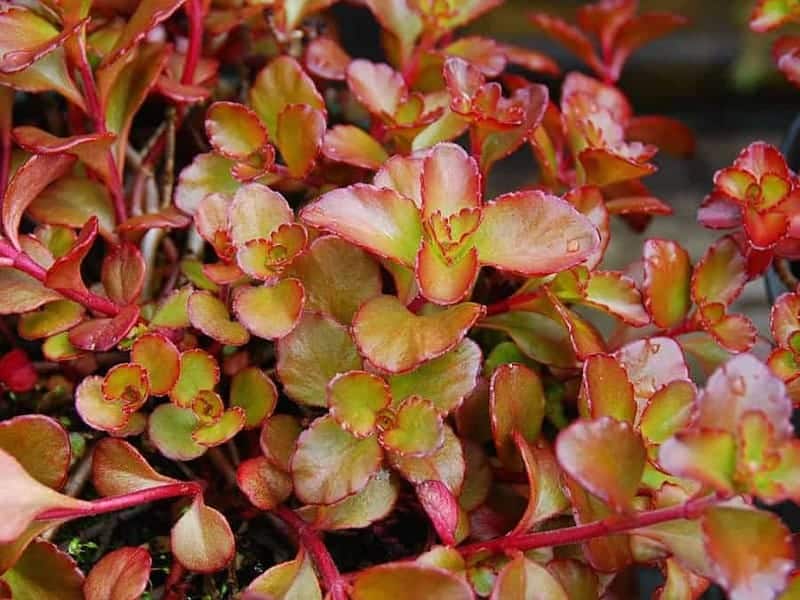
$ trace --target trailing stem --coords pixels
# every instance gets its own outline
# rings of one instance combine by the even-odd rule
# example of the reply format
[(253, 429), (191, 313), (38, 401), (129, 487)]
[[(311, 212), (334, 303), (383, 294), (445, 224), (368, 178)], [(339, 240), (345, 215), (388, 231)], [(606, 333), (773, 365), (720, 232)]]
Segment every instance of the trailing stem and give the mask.
[(594, 538), (632, 530), (673, 520), (697, 518), (709, 507), (721, 501), (721, 498), (715, 495), (707, 495), (676, 506), (642, 512), (627, 516), (613, 515), (601, 520), (572, 527), (534, 533), (510, 535), (482, 542), (478, 542), (457, 548), (463, 556), (469, 556), (483, 552), (496, 552), (525, 551), (538, 548), (559, 546), (582, 542)]
[(279, 506), (270, 511), (297, 534), (298, 542), (309, 555), (314, 563), (324, 586), (330, 594), (332, 600), (347, 600), (347, 595), (345, 591), (346, 582), (340, 573), (318, 532), (290, 509), (284, 506)]

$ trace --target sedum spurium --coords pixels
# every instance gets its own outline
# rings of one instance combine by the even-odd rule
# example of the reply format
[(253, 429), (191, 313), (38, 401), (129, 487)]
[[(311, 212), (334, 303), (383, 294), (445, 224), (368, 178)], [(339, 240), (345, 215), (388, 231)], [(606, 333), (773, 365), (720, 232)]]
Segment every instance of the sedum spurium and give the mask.
[[(168, 599), (215, 597), (369, 600), (380, 598), (460, 599), (589, 598), (636, 594), (625, 586), (632, 565), (656, 565), (664, 575), (658, 598), (697, 598), (714, 582), (735, 599), (790, 597), (799, 584), (789, 529), (767, 506), (800, 499), (800, 452), (790, 419), (800, 388), (800, 301), (795, 290), (778, 299), (771, 315), (773, 346), (732, 306), (747, 282), (798, 253), (798, 179), (775, 148), (757, 141), (717, 174), (698, 215), (704, 226), (732, 230), (695, 258), (676, 241), (650, 238), (624, 272), (602, 268), (614, 216), (639, 230), (671, 208), (645, 187), (658, 151), (690, 156), (695, 140), (685, 125), (660, 115), (638, 115), (616, 82), (632, 51), (685, 23), (678, 15), (639, 12), (636, 0), (601, 0), (578, 9), (575, 24), (542, 14), (530, 15), (533, 24), (577, 54), (592, 74), (567, 73), (554, 97), (537, 78), (561, 74), (544, 54), (457, 31), (502, 0), (363, 0), (379, 27), (385, 56), (378, 61), (350, 55), (335, 26), (334, 0), (253, 2), (183, 0), (64, 2), (0, 3), (0, 318), (2, 322), (0, 454), (0, 594), (13, 598), (135, 600), (154, 587)], [(146, 537), (118, 532), (91, 561), (68, 548), (74, 520), (137, 507)], [(490, 197), (486, 183), (508, 154), (531, 149), (536, 185)], [(798, 19), (796, 2), (763, 0), (754, 7), (753, 29), (769, 30)], [(797, 40), (782, 37), (776, 44), (778, 66), (797, 81)], [(277, 521), (268, 548), (290, 543), (292, 551), (256, 552), (263, 512)], [(65, 114), (40, 117), (15, 102), (41, 106), (63, 103)], [(380, 545), (380, 553), (354, 551), (368, 538)]]

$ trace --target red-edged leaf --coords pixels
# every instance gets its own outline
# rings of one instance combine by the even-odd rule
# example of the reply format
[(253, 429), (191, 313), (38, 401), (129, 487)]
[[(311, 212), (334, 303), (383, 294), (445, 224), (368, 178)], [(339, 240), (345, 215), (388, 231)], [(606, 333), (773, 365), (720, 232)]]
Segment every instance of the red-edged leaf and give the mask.
[(133, 303), (137, 300), (141, 291), (144, 281), (146, 267), (141, 253), (137, 247), (129, 243), (123, 243), (113, 247), (103, 260), (101, 277), (104, 288), (109, 298), (114, 302), (121, 305)]
[(121, 308), (118, 314), (113, 318), (103, 318), (86, 321), (71, 329), (69, 333), (69, 340), (76, 348), (94, 351), (106, 351), (116, 346), (130, 331), (139, 320), (140, 310), (138, 305), (133, 304)]
[(421, 178), (422, 217), (427, 220), (437, 212), (445, 218), (458, 213), (464, 209), (478, 208), (482, 204), (481, 177), (477, 163), (460, 146), (450, 143), (442, 143), (434, 146), (426, 156), (423, 162)]
[(69, 252), (55, 261), (46, 273), (45, 284), (50, 288), (61, 291), (75, 292), (85, 295), (89, 295), (88, 289), (84, 283), (81, 272), (81, 267), (83, 260), (88, 253), (98, 233), (98, 221), (96, 217), (92, 217), (84, 226)]
[(466, 580), (449, 571), (437, 567), (425, 566), (409, 562), (398, 562), (385, 564), (362, 571), (354, 578), (351, 596), (353, 600), (384, 600), (388, 597), (406, 597), (423, 599), (474, 600), (474, 594)]
[(177, 382), (180, 370), (180, 356), (177, 347), (165, 336), (159, 333), (148, 333), (137, 338), (131, 349), (131, 361), (140, 365), (146, 370), (151, 393), (155, 395), (163, 395), (168, 393)]
[(639, 486), (646, 460), (646, 452), (641, 438), (629, 424), (617, 421), (609, 417), (605, 417), (592, 421), (578, 421), (560, 433), (556, 442), (556, 454), (561, 465), (566, 471), (591, 493), (606, 501), (618, 511), (628, 510)]
[(226, 345), (240, 346), (245, 344), (249, 339), (249, 333), (240, 323), (231, 320), (227, 308), (223, 302), (209, 292), (203, 291), (196, 291), (189, 298), (187, 308), (192, 325), (208, 336)]
[(182, 229), (188, 226), (191, 222), (191, 218), (173, 206), (170, 206), (157, 212), (134, 216), (119, 225), (117, 229), (121, 232), (147, 230), (155, 228), (172, 229)]
[(687, 252), (678, 244), (671, 241), (656, 239), (649, 239), (644, 245), (644, 278), (643, 289), (646, 305), (656, 325), (664, 329), (668, 329), (677, 325), (685, 318), (691, 305), (690, 292), (691, 263)]
[(737, 298), (747, 280), (745, 259), (735, 241), (730, 236), (721, 239), (709, 248), (702, 260), (697, 264), (692, 279), (692, 297), (697, 304), (704, 304), (710, 302), (718, 302), (727, 306)]
[(325, 113), (306, 104), (289, 104), (279, 113), (275, 141), (288, 168), (289, 176), (299, 179), (305, 177), (312, 168), (322, 146), (326, 125)]
[(520, 364), (506, 364), (497, 368), (492, 375), (490, 383), (490, 404), (492, 433), (498, 454), (505, 464), (514, 464), (515, 454), (513, 435), (515, 431), (520, 433), (526, 441), (532, 443), (536, 441), (540, 433), (545, 410), (545, 396), (541, 381), (535, 372)]
[(685, 17), (668, 13), (657, 13), (653, 12), (632, 17), (621, 27), (614, 39), (614, 51), (608, 66), (608, 75), (613, 80), (618, 80), (625, 63), (632, 53), (642, 46), (654, 40), (667, 35), (679, 27), (686, 25), (688, 21)]
[(300, 319), (305, 301), (305, 292), (301, 283), (298, 279), (289, 278), (281, 281), (274, 285), (264, 285), (257, 287), (244, 286), (236, 289), (233, 304), (233, 310), (239, 320), (253, 335), (266, 339), (278, 339), (284, 337), (292, 331)]
[(613, 153), (605, 149), (599, 148), (589, 148), (580, 153), (579, 160), (585, 171), (585, 183), (602, 187), (645, 177), (655, 172), (657, 168), (652, 164), (639, 162)]
[(580, 263), (599, 246), (599, 235), (594, 225), (567, 202), (557, 197), (535, 191), (531, 192), (516, 192), (504, 195), (484, 207), (482, 220), (474, 239), (481, 263), (494, 266), (500, 269), (531, 276), (555, 273)]
[(215, 572), (224, 568), (235, 555), (235, 539), (226, 518), (218, 511), (205, 505), (201, 495), (197, 495), (190, 507), (177, 522), (171, 532), (171, 547), (173, 555), (187, 570), (203, 573)]
[(16, 459), (27, 473), (46, 486), (58, 490), (66, 482), (71, 458), (71, 449), (68, 436), (63, 428), (54, 420), (47, 416), (31, 414), (19, 416), (0, 422), (0, 448)]
[(20, 249), (19, 236), (19, 227), (24, 213), (33, 200), (51, 183), (66, 174), (75, 162), (75, 158), (67, 154), (55, 154), (53, 155), (35, 155), (29, 158), (23, 165), (19, 167), (10, 180), (3, 196), (2, 221), (4, 231), (7, 238), (16, 249)]
[(78, 158), (107, 181), (110, 174), (107, 153), (114, 139), (114, 135), (110, 133), (98, 133), (79, 135), (62, 138), (53, 135), (48, 132), (33, 126), (22, 126), (14, 128), (12, 133), (15, 141), (19, 146), (33, 154), (53, 154), (68, 153)]
[(585, 360), (583, 367), (582, 392), (585, 396), (587, 407), (587, 416), (594, 419), (605, 416), (609, 416), (621, 421), (633, 423), (637, 413), (637, 407), (634, 395), (634, 389), (624, 369), (614, 358), (604, 355), (594, 355)]
[(520, 554), (505, 566), (498, 575), (490, 600), (502, 600), (516, 598), (540, 597), (555, 600), (568, 600), (567, 594), (557, 579), (544, 567)]
[(648, 144), (652, 144), (669, 153), (682, 158), (689, 158), (695, 153), (695, 138), (693, 132), (685, 125), (677, 120), (661, 116), (638, 116), (632, 118), (628, 123), (625, 130), (626, 139), (639, 141)]
[(388, 160), (389, 154), (378, 141), (365, 131), (353, 125), (337, 125), (329, 130), (325, 135), (322, 147), (322, 152), (326, 158), (334, 161), (341, 162), (368, 169), (377, 170)]
[(152, 561), (149, 553), (145, 548), (123, 547), (107, 554), (91, 569), (84, 583), (84, 593), (87, 600), (136, 600), (141, 597), (148, 583)]
[(157, 472), (149, 465), (145, 459), (131, 444), (116, 438), (104, 438), (98, 442), (94, 449), (92, 457), (92, 482), (96, 490), (103, 496), (113, 496), (122, 495), (167, 484), (178, 483), (175, 479), (165, 476)]
[(381, 411), (388, 408), (392, 401), (391, 394), (388, 384), (378, 376), (362, 371), (350, 371), (334, 377), (327, 386), (329, 413), (338, 424), (358, 438), (368, 437), (376, 432)]
[(384, 64), (373, 63), (363, 59), (357, 59), (350, 63), (346, 75), (348, 86), (359, 102), (365, 106), (371, 113), (384, 118), (390, 118), (394, 116), (401, 102), (406, 99), (408, 92), (402, 76), (388, 65)]
[(50, 542), (36, 539), (24, 552), (12, 569), (3, 574), (2, 578), (11, 590), (11, 598), (19, 599), (54, 600), (85, 600), (82, 588), (84, 581), (83, 575), (78, 566), (71, 556)]
[(531, 21), (545, 33), (568, 49), (598, 74), (603, 74), (605, 69), (597, 55), (590, 40), (579, 30), (561, 19), (545, 14), (536, 14), (531, 16)]
[(430, 480), (415, 485), (416, 494), (442, 542), (447, 545), (454, 545), (456, 541), (455, 534), (459, 518), (459, 507), (458, 502), (445, 484), (440, 481)]
[(733, 492), (733, 479), (736, 466), (736, 442), (732, 434), (723, 430), (705, 429), (694, 429), (677, 433), (661, 445), (658, 457), (659, 463), (667, 472), (699, 481), (722, 492)]
[(240, 488), (247, 497), (251, 504), (262, 510), (270, 510), (279, 505), (288, 498), (292, 490), (292, 480), (290, 475), (275, 466), (265, 457), (257, 457), (242, 462), (237, 469), (237, 482)]
[(185, 0), (143, 0), (136, 5), (136, 10), (130, 17), (114, 45), (104, 58), (103, 65), (109, 65), (131, 50), (142, 40), (146, 37), (149, 31), (168, 18), (183, 4)]
[(351, 60), (350, 57), (337, 41), (329, 37), (318, 37), (310, 42), (306, 47), (304, 58), (304, 64), (309, 72), (320, 78), (341, 81), (345, 80), (347, 68)]
[(375, 365), (391, 373), (401, 373), (409, 371), (426, 361), (439, 357), (457, 345), (485, 311), (481, 305), (470, 303), (462, 303), (433, 314), (420, 316), (413, 314), (394, 297), (383, 295), (375, 298), (364, 304), (354, 318), (352, 332), (361, 353)]
[(243, 159), (260, 150), (267, 143), (267, 131), (255, 112), (243, 105), (232, 102), (214, 102), (206, 112), (205, 127), (208, 138), (215, 150), (224, 156), (231, 159)]

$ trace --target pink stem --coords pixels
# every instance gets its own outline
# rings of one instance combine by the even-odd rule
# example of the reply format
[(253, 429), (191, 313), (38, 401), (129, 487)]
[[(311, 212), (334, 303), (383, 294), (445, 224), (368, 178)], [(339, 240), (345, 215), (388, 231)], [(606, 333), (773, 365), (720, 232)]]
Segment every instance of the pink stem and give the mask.
[[(7, 240), (0, 240), (0, 256), (13, 260), (13, 267), (33, 277), (44, 284), (48, 272), (23, 251), (15, 249)], [(88, 308), (108, 316), (116, 316), (119, 312), (119, 306), (107, 299), (89, 292), (84, 293), (78, 290), (64, 289), (59, 289), (58, 292), (64, 296), (83, 305)]]
[(91, 516), (122, 510), (155, 501), (184, 496), (194, 496), (202, 493), (202, 488), (197, 482), (178, 482), (141, 490), (127, 494), (99, 499), (90, 502), (90, 506), (86, 508), (74, 508), (52, 509), (37, 515), (36, 520), (60, 520)]
[(203, 40), (203, 13), (201, 0), (189, 0), (185, 6), (187, 16), (190, 22), (189, 42), (181, 80), (181, 84), (192, 84), (194, 81), (194, 75), (201, 55)]
[(296, 533), (299, 543), (312, 558), (324, 586), (330, 594), (331, 600), (348, 600), (345, 588), (346, 584), (337, 567), (317, 531), (290, 509), (281, 505), (271, 511)]
[[(80, 60), (78, 67), (81, 77), (88, 112), (94, 123), (96, 131), (100, 133), (107, 133), (107, 129), (104, 109), (100, 100), (95, 80), (84, 48), (82, 44), (79, 54)], [(127, 219), (127, 212), (122, 179), (112, 151), (110, 147), (107, 151), (107, 160), (110, 177), (109, 185), (114, 207), (116, 222), (121, 223)]]
[(693, 519), (699, 517), (705, 509), (722, 500), (714, 494), (691, 500), (679, 505), (640, 513), (628, 516), (613, 515), (601, 520), (573, 527), (523, 534), (509, 535), (487, 541), (474, 543), (457, 548), (462, 555), (469, 556), (482, 552), (509, 552), (514, 550), (525, 551), (538, 548), (572, 544), (585, 541), (593, 538), (636, 529), (678, 519)]
[(543, 295), (543, 289), (504, 299), (487, 306), (486, 311), (486, 317), (511, 311), (516, 306), (536, 299)]

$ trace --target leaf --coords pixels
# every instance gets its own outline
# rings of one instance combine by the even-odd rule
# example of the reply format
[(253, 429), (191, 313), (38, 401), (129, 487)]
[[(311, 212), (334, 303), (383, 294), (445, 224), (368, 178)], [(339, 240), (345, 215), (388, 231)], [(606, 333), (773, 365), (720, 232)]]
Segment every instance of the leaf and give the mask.
[[(334, 236), (323, 236), (315, 240), (309, 248), (294, 261), (288, 274), (302, 281), (306, 295), (306, 310), (327, 314), (343, 324), (349, 324), (359, 307), (365, 302), (381, 293), (382, 283), (379, 265), (372, 257), (360, 249)], [(340, 266), (344, 264), (348, 265), (345, 272)]]
[(326, 132), (322, 147), (322, 152), (325, 157), (333, 161), (340, 162), (371, 170), (377, 170), (389, 159), (389, 155), (382, 145), (367, 132), (353, 125), (336, 125)]
[(388, 597), (410, 597), (419, 600), (473, 600), (474, 596), (472, 590), (465, 580), (450, 572), (440, 568), (405, 562), (383, 564), (360, 571), (353, 581), (351, 600), (383, 600)]
[(231, 379), (229, 400), (232, 407), (239, 407), (243, 409), (246, 415), (245, 428), (252, 428), (259, 427), (274, 411), (278, 398), (278, 393), (274, 383), (263, 371), (251, 365), (239, 371)]
[(512, 531), (512, 535), (526, 533), (545, 520), (569, 509), (569, 502), (561, 489), (561, 471), (556, 460), (555, 456), (549, 446), (541, 441), (534, 444), (529, 443), (518, 431), (513, 431), (513, 439), (522, 459), (528, 481), (528, 503), (522, 516)]
[(253, 505), (261, 510), (271, 510), (286, 500), (292, 492), (292, 479), (290, 475), (274, 465), (265, 457), (255, 457), (242, 462), (237, 469), (237, 482), (239, 487)]
[(383, 295), (375, 298), (364, 304), (354, 318), (352, 330), (354, 339), (361, 353), (375, 365), (391, 373), (401, 373), (410, 371), (424, 362), (441, 356), (456, 346), (484, 312), (483, 306), (473, 303), (463, 303), (430, 315), (418, 316), (410, 312), (395, 297)]
[(417, 279), (422, 295), (433, 302), (443, 305), (453, 304), (459, 302), (468, 297), (477, 278), (480, 267), (476, 250), (472, 248), (462, 256), (449, 263), (441, 255), (433, 243), (426, 239), (423, 243), (417, 258)]
[(384, 380), (379, 377), (363, 371), (351, 371), (335, 376), (327, 385), (327, 396), (330, 416), (342, 427), (358, 438), (368, 437), (377, 431), (383, 411), (389, 407), (392, 399), (389, 387)]
[(656, 146), (663, 151), (680, 158), (690, 158), (694, 155), (696, 147), (695, 136), (691, 129), (679, 121), (668, 117), (658, 116), (637, 116), (630, 119), (625, 128), (625, 138)]
[(125, 427), (130, 419), (132, 413), (127, 411), (123, 402), (110, 402), (105, 399), (102, 392), (103, 378), (98, 376), (89, 376), (84, 379), (75, 390), (75, 407), (82, 420), (92, 428), (108, 432), (115, 432)]
[(239, 346), (246, 344), (250, 337), (248, 331), (236, 321), (232, 321), (224, 303), (211, 293), (204, 291), (196, 291), (189, 297), (187, 308), (191, 324), (203, 333), (225, 345)]
[[(107, 182), (109, 178), (110, 171), (107, 159), (107, 153), (115, 136), (110, 133), (95, 133), (71, 136), (66, 138), (60, 138), (44, 130), (31, 126), (20, 126), (13, 129), (12, 134), (14, 139), (19, 146), (32, 154), (51, 154), (68, 153), (78, 158)], [(84, 218), (81, 223), (86, 222)]]
[(133, 412), (142, 406), (149, 396), (149, 386), (146, 371), (140, 365), (133, 363), (121, 363), (113, 366), (105, 375), (101, 388), (104, 399), (108, 402), (119, 402), (126, 412)]
[(330, 531), (364, 528), (386, 517), (394, 507), (399, 495), (399, 487), (398, 480), (388, 470), (380, 470), (369, 481), (364, 488), (338, 502), (327, 505), (307, 505), (299, 510), (300, 515), (310, 523), (316, 530)]
[(346, 75), (348, 86), (354, 96), (370, 113), (385, 119), (394, 117), (401, 103), (407, 99), (408, 91), (402, 76), (388, 65), (383, 63), (374, 63), (364, 59), (356, 59), (349, 64)]
[(734, 488), (733, 481), (736, 465), (736, 441), (733, 435), (725, 431), (709, 429), (694, 429), (687, 431), (680, 431), (661, 445), (658, 457), (659, 463), (667, 472), (683, 477), (694, 479), (721, 491), (731, 492)]
[(389, 376), (388, 379), (394, 403), (398, 403), (415, 394), (420, 396), (431, 402), (438, 411), (444, 415), (448, 414), (460, 405), (463, 399), (472, 392), (476, 385), (481, 366), (481, 350), (471, 339), (464, 339), (459, 345), (440, 357), (426, 362), (416, 369), (407, 373)]
[(136, 5), (136, 10), (130, 17), (114, 45), (104, 58), (103, 65), (107, 65), (116, 61), (132, 49), (147, 36), (148, 32), (167, 19), (183, 4), (185, 0), (143, 0)]
[(591, 42), (581, 31), (559, 18), (546, 14), (538, 13), (530, 16), (531, 22), (537, 27), (542, 29), (544, 33), (565, 47), (598, 74), (604, 73), (605, 69), (595, 51)]
[(641, 417), (640, 427), (643, 436), (648, 442), (661, 443), (688, 424), (690, 419), (697, 391), (692, 382), (679, 380), (670, 383), (658, 390), (651, 398)]
[(507, 333), (524, 354), (538, 362), (559, 367), (574, 368), (578, 363), (571, 343), (569, 331), (560, 318), (556, 319), (537, 312), (519, 311), (510, 311), (506, 313), (494, 315), (481, 320), (480, 326), (489, 329), (501, 331)]
[(294, 220), (294, 213), (282, 195), (266, 186), (256, 183), (251, 183), (238, 188), (229, 207), (230, 235), (232, 243), (238, 246), (255, 239), (262, 238), (267, 238), (281, 226)]
[(499, 573), (492, 593), (491, 600), (517, 599), (522, 600), (534, 600), (538, 598), (551, 600), (568, 600), (567, 594), (557, 579), (542, 566), (520, 554), (505, 566)]
[(264, 285), (257, 287), (245, 286), (237, 288), (233, 300), (233, 310), (238, 320), (255, 336), (266, 339), (279, 339), (289, 334), (296, 326), (301, 316), (305, 300), (305, 293), (301, 282), (297, 279), (289, 278), (272, 285)]
[(23, 313), (34, 310), (47, 303), (59, 300), (63, 300), (63, 296), (57, 292), (46, 287), (36, 279), (12, 267), (0, 267), (0, 291), (4, 299), (0, 311), (1, 315)]
[(191, 349), (180, 354), (180, 367), (178, 379), (170, 391), (170, 398), (177, 405), (181, 407), (189, 407), (198, 392), (204, 390), (212, 390), (220, 380), (220, 371), (216, 360), (208, 353), (200, 349)]
[(492, 433), (498, 454), (504, 464), (508, 466), (516, 463), (513, 435), (515, 431), (520, 433), (526, 440), (532, 443), (539, 437), (545, 410), (545, 398), (541, 380), (535, 372), (520, 364), (505, 364), (497, 368), (492, 375), (490, 382), (490, 404)]
[(703, 541), (711, 562), (713, 578), (725, 588), (732, 600), (742, 600), (752, 598), (767, 598), (784, 589), (789, 574), (794, 567), (794, 553), (789, 532), (777, 516), (758, 510), (719, 506), (708, 509), (702, 518)]
[(140, 547), (122, 547), (107, 554), (96, 563), (89, 573), (84, 583), (84, 593), (87, 600), (136, 600), (140, 598), (148, 584), (152, 560), (147, 549)]
[(664, 240), (653, 239), (645, 241), (644, 252), (644, 280), (643, 289), (646, 305), (656, 325), (661, 328), (668, 329), (677, 325), (685, 318), (691, 305), (690, 292), (691, 263), (687, 252), (677, 243)]
[(556, 441), (556, 454), (560, 465), (587, 490), (607, 502), (617, 511), (628, 510), (640, 484), (646, 460), (646, 453), (641, 438), (628, 423), (620, 422), (608, 417), (603, 417), (592, 421), (577, 421), (560, 433)]
[(8, 543), (13, 541), (24, 533), (26, 529), (37, 516), (51, 509), (67, 509), (82, 510), (91, 507), (88, 502), (60, 494), (31, 477), (15, 459), (4, 451), (0, 450), (0, 471), (4, 485), (4, 493), (0, 499), (0, 509), (5, 518), (0, 523), (0, 543)]
[(675, 29), (685, 25), (689, 22), (685, 17), (668, 13), (659, 13), (653, 12), (635, 16), (627, 20), (620, 28), (615, 37), (614, 44), (614, 51), (608, 64), (608, 76), (613, 80), (617, 80), (627, 59), (635, 50), (652, 41), (670, 33)]
[[(211, 447), (220, 445), (232, 439), (237, 433), (243, 429), (245, 422), (245, 413), (240, 407), (233, 407), (226, 410), (210, 423), (204, 423), (204, 415), (197, 408), (199, 402), (204, 402), (209, 395), (219, 398), (218, 394), (206, 390), (197, 395), (192, 407), (195, 413), (200, 419), (200, 424), (192, 433), (192, 439), (202, 446)], [(219, 405), (223, 406), (220, 398)]]
[(184, 461), (193, 460), (206, 452), (207, 448), (194, 440), (192, 434), (198, 426), (199, 420), (191, 408), (182, 408), (170, 403), (157, 406), (148, 419), (148, 434), (149, 438), (163, 456), (171, 459)]
[(136, 246), (128, 242), (113, 246), (103, 260), (101, 277), (105, 291), (110, 299), (114, 302), (121, 305), (133, 303), (138, 299), (143, 286), (145, 276), (146, 266), (141, 253)]
[(793, 430), (790, 420), (792, 409), (791, 401), (787, 398), (784, 383), (772, 373), (766, 365), (749, 354), (741, 354), (732, 358), (710, 376), (695, 405), (694, 423), (698, 426), (727, 431), (736, 434), (739, 423), (744, 414), (752, 410), (761, 411), (768, 420), (779, 437), (791, 437)]
[(71, 459), (71, 447), (66, 431), (53, 419), (43, 415), (32, 414), (18, 416), (0, 422), (0, 448), (18, 461), (24, 470), (41, 484), (57, 490), (61, 488), (66, 481)]
[(45, 305), (38, 310), (20, 315), (17, 325), (18, 332), (21, 337), (28, 340), (35, 340), (51, 336), (65, 331), (81, 322), (84, 317), (84, 309), (82, 305), (68, 300), (56, 300)]
[(171, 329), (178, 329), (190, 326), (187, 309), (188, 297), (193, 292), (192, 287), (188, 286), (173, 292), (168, 296), (164, 300), (156, 310), (150, 322), (154, 326)]
[(418, 396), (413, 396), (403, 402), (395, 413), (393, 423), (378, 434), (381, 445), (388, 451), (400, 456), (425, 456), (430, 454), (441, 446), (443, 442), (443, 436), (442, 417), (430, 402)]
[(459, 504), (455, 497), (444, 483), (434, 480), (427, 480), (416, 485), (415, 490), (420, 503), (430, 519), (439, 537), (445, 545), (452, 546), (456, 543), (456, 531), (459, 519)]
[(165, 335), (158, 333), (147, 333), (137, 338), (131, 348), (131, 361), (142, 366), (146, 370), (151, 394), (156, 395), (164, 395), (169, 393), (178, 380), (180, 369), (180, 355), (176, 346)]
[(183, 229), (189, 226), (191, 222), (191, 218), (173, 206), (169, 206), (153, 213), (148, 213), (131, 217), (117, 227), (118, 232), (129, 232), (146, 230), (155, 228), (166, 229)]
[(194, 215), (200, 202), (208, 195), (214, 193), (233, 194), (240, 188), (240, 184), (231, 174), (232, 161), (214, 153), (196, 154), (191, 164), (184, 168), (179, 175), (174, 198), (176, 206), (184, 212), (190, 215)]
[(0, 72), (7, 73), (12, 73), (23, 70), (39, 59), (51, 52), (69, 36), (75, 28), (60, 33), (49, 21), (27, 7), (8, 5), (0, 15), (0, 29), (4, 33), (0, 38)]
[(171, 532), (171, 548), (174, 556), (186, 570), (204, 573), (209, 573), (221, 570), (233, 559), (235, 552), (235, 539), (226, 518), (218, 511), (205, 505), (200, 494), (194, 498), (190, 507), (174, 526)]
[(65, 50), (58, 47), (22, 71), (11, 74), (0, 73), (0, 84), (19, 90), (34, 93), (53, 91), (61, 94), (74, 105), (83, 110), (86, 108), (82, 94), (71, 77), (68, 69)]
[(302, 430), (298, 421), (294, 416), (283, 414), (276, 414), (266, 420), (262, 427), (259, 438), (259, 442), (262, 452), (267, 459), (284, 471), (289, 472), (291, 459), (295, 450), (297, 440)]
[(42, 540), (35, 540), (26, 549), (13, 568), (3, 574), (2, 578), (11, 590), (13, 600), (83, 600), (84, 596), (82, 588), (84, 581), (83, 575), (74, 560), (52, 543)]
[(336, 374), (363, 368), (362, 362), (348, 329), (327, 317), (311, 313), (306, 313), (292, 332), (278, 341), (276, 345), (278, 358), (276, 367), (277, 373), (287, 394), (297, 402), (310, 406), (327, 407), (326, 386)]
[(589, 600), (599, 597), (599, 586), (598, 575), (586, 564), (576, 559), (554, 559), (547, 564), (547, 569), (560, 583), (569, 598), (577, 600)]
[(362, 489), (367, 483), (370, 477), (379, 469), (382, 458), (382, 451), (375, 437), (359, 439), (343, 429), (330, 417), (322, 417), (313, 422), (298, 438), (296, 450), (291, 462), (291, 469), (296, 495), (302, 502), (314, 504), (329, 504), (340, 500)]
[(276, 143), (287, 166), (290, 177), (301, 179), (306, 176), (313, 167), (322, 146), (326, 125), (325, 113), (306, 104), (289, 104), (281, 111), (278, 117)]
[(5, 235), (15, 249), (20, 250), (19, 233), (20, 223), (25, 212), (36, 197), (51, 183), (59, 179), (67, 173), (75, 162), (75, 158), (66, 154), (57, 154), (53, 155), (33, 155), (22, 165), (18, 168), (10, 180), (3, 196), (2, 223)]
[(92, 482), (96, 490), (103, 496), (117, 496), (178, 482), (174, 479), (163, 475), (155, 471), (138, 451), (130, 444), (122, 440), (114, 438), (105, 438), (96, 443), (92, 456)]
[(346, 71), (351, 58), (335, 39), (325, 36), (321, 36), (310, 41), (306, 47), (303, 59), (306, 70), (315, 76), (320, 78), (338, 81), (345, 81)]
[(300, 217), (305, 223), (336, 235), (379, 256), (410, 266), (415, 264), (416, 256), (422, 237), (422, 227), (418, 210), (412, 201), (392, 190), (364, 184), (356, 184), (345, 188), (339, 188), (325, 194), (301, 211)]
[(241, 104), (233, 102), (216, 102), (207, 109), (205, 120), (205, 128), (209, 141), (217, 152), (230, 159), (243, 159), (259, 151), (267, 142), (267, 131), (255, 112)]
[(593, 355), (586, 359), (583, 366), (582, 392), (585, 396), (588, 410), (586, 416), (594, 419), (606, 416), (612, 417), (617, 420), (633, 423), (637, 413), (637, 409), (633, 387), (621, 365), (612, 357), (604, 355)]
[(429, 455), (422, 457), (409, 455), (405, 456), (393, 453), (388, 453), (388, 460), (392, 467), (398, 470), (411, 483), (418, 484), (428, 480), (435, 480), (443, 482), (454, 495), (458, 495), (464, 482), (465, 472), (465, 462), (463, 449), (458, 438), (445, 423), (443, 430), (444, 440), (440, 448)]
[(321, 111), (325, 110), (324, 100), (315, 87), (313, 82), (297, 61), (290, 57), (284, 55), (274, 59), (263, 69), (257, 75), (249, 92), (249, 102), (266, 127), (270, 139), (278, 140), (278, 122), (280, 113), (290, 104), (304, 104)]
[(474, 240), (482, 264), (487, 264), (503, 270), (531, 276), (555, 273), (580, 263), (599, 245), (599, 235), (593, 224), (568, 203), (556, 197), (539, 192), (515, 192), (502, 196), (484, 207), (482, 220)]
[(747, 279), (745, 259), (733, 238), (725, 237), (713, 244), (707, 251), (705, 255), (697, 265), (693, 274), (691, 284), (692, 299), (699, 305), (711, 302), (721, 303), (727, 306), (739, 296)]
[(297, 557), (293, 560), (275, 565), (260, 575), (248, 585), (246, 592), (258, 594), (262, 597), (279, 600), (322, 600), (322, 595), (312, 563), (305, 551), (301, 548), (298, 553)]

